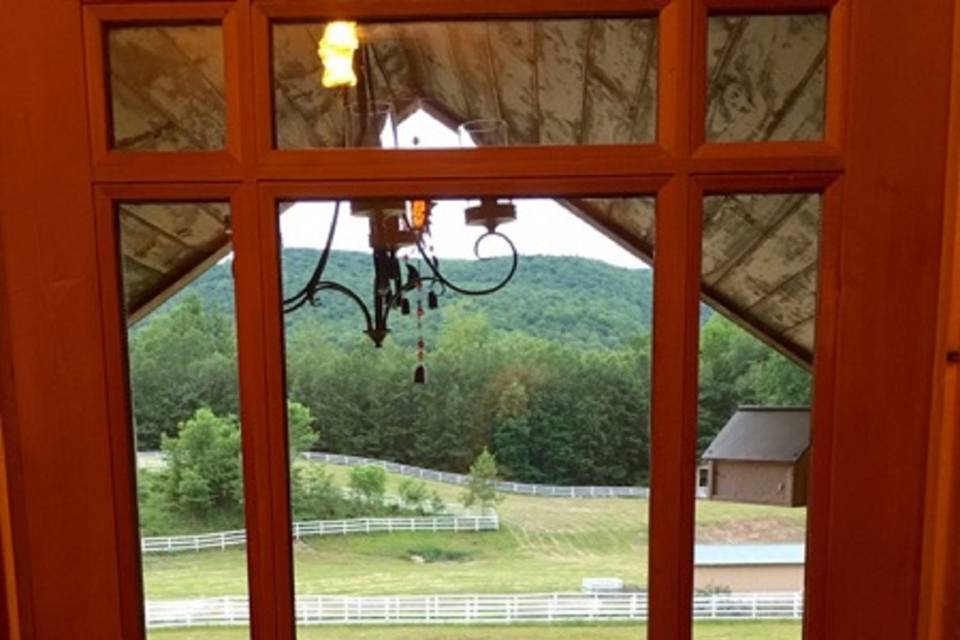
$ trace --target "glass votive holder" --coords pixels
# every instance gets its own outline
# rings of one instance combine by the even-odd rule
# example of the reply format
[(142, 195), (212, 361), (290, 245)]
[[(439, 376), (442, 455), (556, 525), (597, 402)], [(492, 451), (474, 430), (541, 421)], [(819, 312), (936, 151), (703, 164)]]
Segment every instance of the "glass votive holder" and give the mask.
[(458, 129), (461, 147), (467, 148), (489, 146), (508, 146), (508, 130), (507, 123), (501, 119), (479, 119), (463, 123)]
[(346, 147), (381, 148), (397, 148), (397, 124), (392, 102), (384, 100), (375, 100), (361, 103), (351, 103), (347, 109), (346, 138)]

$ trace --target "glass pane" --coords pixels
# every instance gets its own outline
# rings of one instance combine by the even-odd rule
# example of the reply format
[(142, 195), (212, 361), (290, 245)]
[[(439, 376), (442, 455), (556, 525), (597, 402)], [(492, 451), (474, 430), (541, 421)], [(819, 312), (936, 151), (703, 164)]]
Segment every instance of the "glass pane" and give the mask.
[(239, 640), (248, 636), (247, 570), (241, 461), (241, 428), (238, 417), (237, 363), (233, 282), (231, 270), (229, 204), (221, 202), (123, 203), (118, 208), (128, 333), (129, 370), (138, 465), (138, 498), (147, 629), (150, 638), (188, 638), (166, 628), (225, 624), (233, 627), (229, 637)]
[[(414, 148), (469, 147), (488, 145), (560, 145), (653, 143), (656, 123), (657, 25), (654, 19), (572, 19), (562, 20), (428, 22), (360, 24), (355, 32), (342, 30), (343, 23), (280, 23), (273, 25), (273, 53), (275, 145), (282, 149), (371, 146)], [(498, 135), (478, 135), (459, 130), (462, 124), (479, 121), (483, 129), (499, 130)], [(417, 131), (425, 121), (441, 124), (443, 131), (427, 136)], [(390, 135), (363, 135), (387, 128)], [(373, 116), (380, 106), (387, 108), (385, 115)]]
[(803, 15), (749, 16), (711, 16), (708, 25), (708, 85), (706, 127), (706, 140), (710, 142), (755, 141), (820, 140), (824, 134), (828, 19), (826, 15), (808, 14)]
[(706, 197), (703, 248), (703, 293), (707, 303), (702, 314), (700, 372), (698, 493), (695, 562), (695, 613), (697, 638), (712, 638), (733, 619), (741, 620), (741, 638), (752, 632), (758, 637), (792, 640), (801, 638), (807, 506), (811, 443), (811, 400), (821, 201), (818, 194), (740, 195)]
[[(653, 198), (543, 200), (491, 198), (482, 200), (291, 202), (281, 206), (290, 440), (291, 444), (295, 574), (300, 638), (433, 637), (448, 640), (489, 637), (492, 622), (498, 638), (639, 637), (646, 620), (649, 448), (650, 330), (652, 315), (651, 233)], [(503, 237), (488, 237), (473, 251), (489, 222), (517, 247), (516, 272), (510, 246)], [(429, 235), (416, 221), (429, 210)], [(400, 622), (408, 626), (395, 632), (383, 626)], [(497, 290), (486, 295), (467, 295), (463, 291)], [(623, 246), (610, 238), (621, 233)]]
[(223, 37), (220, 25), (152, 25), (113, 27), (108, 30), (107, 42), (108, 46), (112, 147), (119, 150), (134, 151), (203, 151), (224, 149), (226, 141), (226, 120)]

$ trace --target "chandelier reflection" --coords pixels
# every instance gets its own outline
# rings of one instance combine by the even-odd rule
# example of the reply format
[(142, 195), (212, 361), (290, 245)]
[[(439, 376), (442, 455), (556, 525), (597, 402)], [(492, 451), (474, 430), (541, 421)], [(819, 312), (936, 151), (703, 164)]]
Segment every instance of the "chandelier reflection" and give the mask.
[(466, 296), (475, 297), (490, 295), (502, 289), (513, 279), (519, 265), (519, 255), (513, 241), (498, 230), (500, 226), (516, 219), (516, 209), (513, 203), (487, 198), (465, 210), (465, 224), (482, 228), (483, 232), (473, 245), (474, 254), (482, 265), (481, 246), (485, 241), (496, 239), (505, 244), (509, 252), (509, 269), (491, 285), (481, 288), (471, 288), (455, 283), (442, 272), (439, 259), (429, 245), (431, 220), (435, 202), (422, 200), (354, 200), (350, 202), (351, 214), (368, 219), (374, 271), (371, 296), (368, 301), (359, 293), (342, 283), (324, 278), (331, 256), (333, 244), (343, 207), (343, 202), (336, 202), (330, 227), (317, 263), (309, 279), (297, 293), (284, 300), (284, 312), (289, 314), (306, 307), (321, 307), (325, 294), (336, 294), (351, 300), (358, 309), (364, 322), (364, 332), (379, 349), (390, 332), (389, 320), (395, 311), (405, 316), (415, 315), (419, 335), (417, 344), (419, 364), (415, 373), (415, 381), (422, 384), (425, 380), (424, 358), (425, 346), (422, 331), (422, 322), (427, 309), (438, 309), (442, 295), (450, 291)]

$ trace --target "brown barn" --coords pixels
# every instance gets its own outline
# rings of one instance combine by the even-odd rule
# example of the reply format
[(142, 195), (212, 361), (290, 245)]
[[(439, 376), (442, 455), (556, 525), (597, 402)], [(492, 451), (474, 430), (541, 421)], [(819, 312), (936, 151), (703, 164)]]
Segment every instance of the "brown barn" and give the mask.
[(702, 591), (714, 591), (718, 589), (727, 589), (735, 593), (803, 591), (804, 582), (805, 548), (803, 543), (782, 544), (699, 544), (695, 546), (694, 577), (695, 589)]
[(711, 499), (769, 505), (797, 507), (806, 505), (809, 469), (810, 429), (810, 411), (806, 408), (784, 407), (741, 407), (719, 433), (704, 454), (700, 475), (701, 496)]

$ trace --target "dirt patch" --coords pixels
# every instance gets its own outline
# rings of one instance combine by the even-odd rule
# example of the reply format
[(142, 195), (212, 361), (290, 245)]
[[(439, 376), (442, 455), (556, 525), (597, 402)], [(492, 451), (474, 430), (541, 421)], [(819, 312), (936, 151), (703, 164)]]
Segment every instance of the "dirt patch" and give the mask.
[(806, 533), (805, 524), (794, 520), (779, 518), (769, 518), (740, 521), (733, 520), (721, 523), (697, 526), (696, 537), (698, 543), (736, 543), (759, 542), (804, 542)]

